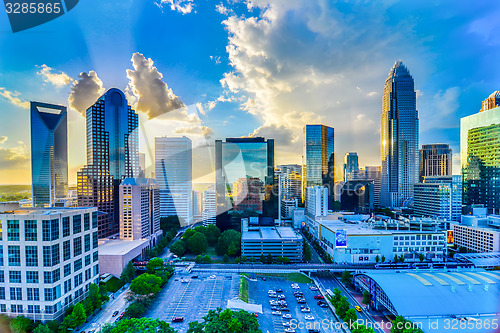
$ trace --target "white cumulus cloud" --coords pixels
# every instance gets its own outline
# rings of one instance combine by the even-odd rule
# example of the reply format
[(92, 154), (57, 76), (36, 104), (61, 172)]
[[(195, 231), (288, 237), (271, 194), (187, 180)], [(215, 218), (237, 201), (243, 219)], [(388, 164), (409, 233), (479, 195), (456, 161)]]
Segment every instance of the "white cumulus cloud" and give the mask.
[(95, 71), (89, 71), (88, 73), (84, 72), (80, 73), (78, 80), (74, 81), (68, 100), (70, 106), (85, 116), (85, 111), (103, 94), (105, 90), (102, 82)]
[(44, 64), (40, 65), (42, 66), (38, 66), (41, 68), (37, 73), (38, 75), (42, 76), (45, 82), (50, 83), (57, 87), (62, 87), (72, 83), (74, 80), (67, 74), (61, 71), (57, 72), (52, 68)]

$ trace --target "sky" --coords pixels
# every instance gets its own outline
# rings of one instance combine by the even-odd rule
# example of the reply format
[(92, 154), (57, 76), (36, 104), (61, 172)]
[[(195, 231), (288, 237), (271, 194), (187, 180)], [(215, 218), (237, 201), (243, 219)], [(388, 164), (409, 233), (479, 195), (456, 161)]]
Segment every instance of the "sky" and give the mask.
[(220, 1), (198, 0), (84, 0), (63, 16), (40, 26), (13, 34), (5, 10), (0, 12), (0, 184), (27, 184), (31, 183), (29, 100), (68, 106), (69, 174), (70, 185), (76, 183), (76, 173), (86, 162), (84, 110), (112, 86), (123, 90), (140, 117), (140, 147), (150, 171), (154, 157), (154, 136), (190, 136), (195, 147), (193, 152), (194, 182), (213, 182), (213, 140), (227, 137), (262, 136), (275, 139), (275, 164), (302, 163), (303, 128), (305, 124), (321, 123), (335, 128), (336, 178), (342, 178), (341, 165), (346, 152), (358, 152), (360, 166), (380, 165), (380, 119), (385, 79), (396, 60), (402, 60), (414, 77), (420, 123), (420, 144), (450, 143), (454, 154), (454, 174), (459, 172), (459, 134), (460, 118), (478, 112), (484, 99), (500, 87), (500, 19), (500, 1), (416, 1), (228, 0)]

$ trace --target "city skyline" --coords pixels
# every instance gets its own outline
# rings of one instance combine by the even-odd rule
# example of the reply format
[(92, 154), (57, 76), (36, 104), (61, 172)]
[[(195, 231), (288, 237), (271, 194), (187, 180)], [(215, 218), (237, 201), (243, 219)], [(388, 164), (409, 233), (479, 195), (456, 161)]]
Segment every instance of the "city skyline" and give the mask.
[[(126, 92), (141, 121), (141, 152), (146, 153), (146, 166), (154, 165), (150, 147), (155, 137), (165, 135), (191, 136), (195, 147), (213, 145), (213, 140), (252, 134), (277, 140), (276, 164), (300, 163), (301, 129), (305, 124), (319, 123), (336, 128), (337, 157), (351, 151), (357, 151), (362, 165), (378, 165), (378, 143), (382, 88), (387, 71), (396, 59), (402, 59), (414, 75), (421, 122), (420, 143), (448, 143), (453, 150), (454, 174), (459, 171), (459, 118), (476, 113), (481, 107), (481, 103), (497, 86), (498, 69), (490, 65), (498, 56), (495, 16), (497, 3), (452, 4), (447, 2), (431, 7), (425, 4), (379, 3), (360, 5), (309, 4), (305, 1), (287, 4), (259, 2), (214, 4), (195, 1), (189, 6), (171, 7), (164, 2), (121, 3), (116, 5), (112, 16), (105, 18), (91, 14), (97, 10), (106, 11), (109, 5), (91, 1), (77, 7), (62, 18), (25, 32), (0, 36), (0, 43), (9, 51), (0, 64), (0, 116), (20, 126), (0, 125), (0, 184), (30, 184), (29, 100), (36, 100), (68, 106), (68, 139), (73, 145), (69, 153), (69, 184), (76, 184), (76, 173), (85, 163), (85, 142), (79, 142), (86, 129), (82, 111), (107, 89), (116, 87)], [(214, 182), (213, 171), (209, 153), (202, 147), (193, 174), (194, 182)], [(69, 45), (63, 52), (41, 55), (35, 60), (21, 49), (28, 44), (37, 47), (44, 46)], [(120, 38), (110, 35), (93, 38), (101, 29), (112, 28)], [(290, 54), (287, 49), (301, 43), (307, 45), (299, 55)], [(0, 22), (7, 24), (6, 13), (0, 13)], [(336, 169), (341, 171), (342, 159), (336, 159)], [(175, 52), (170, 52), (166, 45), (176, 45)], [(183, 28), (183, 34), (175, 34), (177, 27)], [(260, 58), (258, 50), (267, 55), (267, 59)], [(62, 31), (56, 36), (50, 36), (53, 30)], [(354, 32), (353, 42), (345, 37)], [(321, 14), (322, 20), (311, 20)], [(284, 17), (294, 17), (289, 23)], [(255, 69), (260, 62), (262, 71)], [(349, 12), (357, 12), (353, 19)]]

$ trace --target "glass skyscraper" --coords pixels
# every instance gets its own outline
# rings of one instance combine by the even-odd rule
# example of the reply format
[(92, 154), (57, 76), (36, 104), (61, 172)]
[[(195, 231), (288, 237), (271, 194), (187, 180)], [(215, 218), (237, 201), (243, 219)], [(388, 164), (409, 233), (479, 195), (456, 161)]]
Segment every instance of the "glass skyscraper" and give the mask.
[(329, 205), (333, 205), (334, 173), (334, 128), (323, 125), (306, 125), (304, 128), (304, 135), (305, 139), (303, 156), (304, 160), (303, 175), (303, 195), (305, 195), (305, 187), (320, 186), (326, 186), (329, 190)]
[(496, 107), (488, 109), (483, 108), (481, 112), (468, 116), (461, 119), (461, 162), (463, 178), (463, 203), (470, 208), (473, 205), (485, 205), (490, 213), (496, 213), (500, 212), (500, 107)]
[(427, 145), (422, 145), (422, 149), (420, 151), (419, 180), (419, 182), (423, 182), (424, 177), (435, 176), (443, 176), (452, 175), (452, 150), (448, 144), (429, 144)]
[(260, 137), (251, 137), (247, 138), (226, 138), (225, 142), (219, 140), (215, 140), (215, 155), (217, 224), (222, 225), (226, 223), (228, 218), (226, 212), (230, 211), (237, 212), (243, 216), (254, 216), (258, 215), (275, 218), (277, 214), (277, 196), (274, 192), (274, 140)]
[(381, 117), (381, 162), (382, 166), (381, 181), (380, 204), (385, 207), (402, 207), (411, 204), (413, 199), (414, 184), (418, 182), (419, 148), (419, 121), (416, 106), (416, 94), (414, 90), (414, 81), (407, 68), (401, 61), (397, 61), (391, 70), (385, 83), (383, 101), (383, 111)]
[(359, 170), (358, 157), (357, 153), (355, 152), (349, 152), (344, 156), (343, 175), (343, 180), (345, 181), (349, 180), (353, 180), (354, 173)]
[(97, 207), (99, 211), (99, 238), (110, 236), (119, 232), (119, 185), (124, 178), (137, 177), (140, 173), (138, 146), (138, 116), (128, 103), (124, 93), (118, 89), (111, 88), (86, 110), (87, 148), (87, 165), (78, 172), (77, 179), (78, 205)]
[(36, 102), (31, 102), (31, 154), (32, 186), (32, 196), (33, 206), (53, 206), (57, 198), (62, 198), (67, 197), (68, 183), (67, 133), (67, 110), (65, 106)]

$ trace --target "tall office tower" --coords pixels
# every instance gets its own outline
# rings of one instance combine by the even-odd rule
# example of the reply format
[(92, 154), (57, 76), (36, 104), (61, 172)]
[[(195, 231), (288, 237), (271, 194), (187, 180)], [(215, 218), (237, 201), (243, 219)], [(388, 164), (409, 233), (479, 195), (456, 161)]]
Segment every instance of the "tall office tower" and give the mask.
[(248, 178), (240, 178), (233, 183), (232, 190), (232, 194), (234, 205), (234, 211), (244, 212), (247, 211), (251, 211), (262, 212), (263, 208), (262, 191), (264, 185), (263, 181), (259, 178), (255, 177), (250, 177)]
[(204, 192), (198, 191), (194, 191), (193, 189), (192, 194), (193, 213), (193, 217), (196, 221), (203, 217), (202, 216), (204, 200), (203, 198)]
[(215, 224), (216, 222), (216, 196), (215, 187), (211, 186), (208, 190), (204, 192), (204, 201), (202, 217), (203, 219), (203, 223), (206, 225), (211, 224)]
[(374, 184), (373, 203), (375, 207), (379, 206), (380, 205), (380, 201), (381, 179), (381, 167), (379, 166), (366, 166), (364, 171), (365, 180), (373, 180)]
[(345, 181), (352, 180), (353, 178), (353, 174), (357, 171), (359, 170), (358, 157), (356, 152), (349, 152), (344, 156), (343, 175), (343, 180)]
[[(261, 185), (260, 192), (261, 210), (256, 210), (253, 214), (257, 213), (265, 217), (277, 217), (277, 195), (273, 192), (274, 182), (274, 140), (261, 137), (249, 137), (245, 138), (226, 138), (225, 142), (218, 140), (215, 141), (215, 157), (217, 217), (217, 225), (223, 229), (227, 229), (231, 223), (227, 212), (237, 209), (238, 201), (241, 202), (241, 198), (237, 198), (237, 194), (233, 185), (240, 179), (259, 179)], [(246, 192), (253, 196), (256, 190), (252, 185), (249, 192), (248, 184), (255, 185), (257, 181), (247, 182), (247, 187)], [(240, 225), (240, 221), (235, 221), (236, 228)], [(243, 213), (244, 217), (249, 214)]]
[(159, 188), (158, 184), (154, 179), (142, 178), (125, 178), (119, 186), (120, 216), (120, 238), (126, 240), (138, 240), (145, 239), (149, 240), (151, 247), (155, 246), (160, 229), (159, 194)]
[(303, 156), (304, 160), (303, 173), (303, 195), (305, 195), (304, 187), (319, 186), (324, 186), (328, 188), (329, 192), (329, 204), (333, 208), (334, 194), (334, 128), (323, 125), (305, 125), (304, 132), (305, 139)]
[[(500, 107), (496, 107), (462, 118), (461, 119), (461, 162), (463, 178), (463, 202), (469, 209), (473, 205), (481, 204), (487, 207), (489, 213), (500, 213)], [(499, 94), (498, 90), (494, 95), (495, 96)]]
[(306, 214), (313, 217), (322, 216), (326, 216), (328, 212), (329, 191), (328, 188), (320, 186), (313, 186), (311, 187), (306, 187), (305, 192), (306, 192), (305, 207)]
[(84, 207), (97, 207), (99, 212), (99, 237), (103, 238), (119, 233), (119, 185), (124, 178), (139, 176), (138, 116), (128, 103), (124, 93), (118, 89), (111, 88), (86, 110), (87, 164), (77, 174), (78, 205)]
[(281, 191), (281, 199), (284, 200), (297, 199), (300, 203), (302, 200), (302, 166), (295, 164), (289, 164), (287, 165), (278, 165), (275, 169), (275, 182), (280, 185)]
[(192, 192), (192, 141), (186, 137), (157, 137), (155, 140), (155, 176), (160, 188), (160, 216), (165, 217), (174, 215), (178, 216), (182, 226), (191, 225), (193, 221)]
[(385, 83), (383, 101), (383, 111), (381, 117), (381, 160), (382, 164), (381, 179), (381, 189), (380, 204), (385, 207), (400, 207), (408, 205), (413, 200), (413, 185), (418, 182), (418, 171), (419, 157), (418, 153), (419, 135), (419, 121), (416, 106), (416, 94), (414, 90), (414, 81), (408, 70), (401, 61), (397, 61), (391, 70)]
[(500, 105), (500, 91), (495, 91), (486, 99), (482, 102), (482, 107), (480, 111), (480, 112), (499, 107)]
[(449, 221), (461, 222), (462, 206), (462, 175), (457, 175), (453, 176), (429, 176), (424, 178), (423, 182), (415, 184), (414, 207), (414, 214), (441, 219)]
[(31, 150), (32, 184), (32, 198), (33, 206), (53, 206), (57, 198), (67, 198), (68, 184), (67, 132), (67, 111), (66, 107), (57, 105), (35, 102), (31, 102)]
[(419, 182), (423, 182), (424, 177), (435, 176), (447, 176), (452, 175), (452, 150), (448, 144), (429, 144), (427, 145), (422, 145), (422, 149), (420, 149), (419, 181)]

